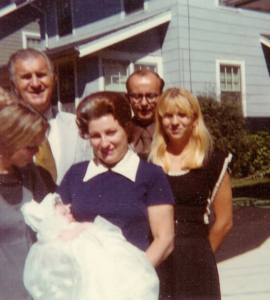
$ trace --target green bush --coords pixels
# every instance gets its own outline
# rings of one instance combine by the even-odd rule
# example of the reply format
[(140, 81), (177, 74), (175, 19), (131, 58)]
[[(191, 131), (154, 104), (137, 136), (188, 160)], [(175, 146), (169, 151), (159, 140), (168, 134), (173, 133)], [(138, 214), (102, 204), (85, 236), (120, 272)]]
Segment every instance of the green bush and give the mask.
[(270, 136), (269, 132), (264, 131), (260, 131), (256, 133), (247, 133), (245, 137), (245, 143), (246, 147), (245, 151), (242, 156), (241, 165), (242, 178), (244, 177), (258, 173), (262, 173), (267, 172), (270, 168)]
[(205, 122), (213, 138), (215, 147), (217, 149), (232, 152), (233, 158), (231, 165), (231, 176), (234, 178), (243, 178), (260, 172), (264, 172), (270, 169), (270, 134), (267, 132), (257, 132), (256, 134), (245, 131), (245, 120), (238, 106), (228, 103), (222, 103), (211, 97), (198, 96), (197, 97), (201, 107)]

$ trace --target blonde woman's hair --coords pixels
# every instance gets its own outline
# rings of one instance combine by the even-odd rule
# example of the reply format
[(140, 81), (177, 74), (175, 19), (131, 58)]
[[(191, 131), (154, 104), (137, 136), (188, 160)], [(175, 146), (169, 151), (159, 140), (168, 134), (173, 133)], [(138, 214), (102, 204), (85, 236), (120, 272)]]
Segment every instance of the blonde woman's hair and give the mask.
[(0, 154), (6, 153), (11, 154), (15, 153), (18, 150), (26, 147), (32, 143), (32, 141), (40, 135), (46, 132), (49, 128), (48, 121), (29, 104), (23, 101), (18, 100), (15, 96), (10, 94), (2, 88), (0, 86)]
[(164, 130), (162, 124), (162, 118), (167, 113), (173, 113), (176, 109), (180, 112), (185, 114), (190, 117), (195, 117), (197, 121), (193, 130), (188, 146), (188, 151), (182, 168), (188, 170), (202, 167), (208, 158), (212, 150), (213, 146), (212, 139), (204, 123), (203, 118), (199, 104), (196, 98), (188, 91), (181, 88), (169, 88), (160, 97), (157, 104), (156, 113), (156, 129), (149, 158), (154, 163), (161, 166), (165, 172), (168, 172), (170, 167), (170, 160), (166, 151), (169, 139)]

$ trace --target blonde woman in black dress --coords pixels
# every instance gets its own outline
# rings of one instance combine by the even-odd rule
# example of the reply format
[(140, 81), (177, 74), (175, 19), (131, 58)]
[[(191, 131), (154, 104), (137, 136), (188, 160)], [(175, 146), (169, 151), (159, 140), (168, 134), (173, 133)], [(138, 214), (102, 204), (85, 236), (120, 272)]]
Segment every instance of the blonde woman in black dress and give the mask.
[[(213, 151), (212, 141), (207, 129), (204, 124), (202, 114), (197, 100), (188, 90), (173, 88), (165, 91), (160, 98), (157, 105), (156, 126), (156, 135), (153, 142), (150, 158), (152, 162), (162, 167), (166, 174), (175, 198), (175, 220), (176, 232), (175, 249), (172, 255), (164, 262), (159, 271), (161, 282), (161, 299), (184, 299), (203, 300), (220, 299), (219, 279), (214, 255), (232, 226), (232, 196), (229, 176), (227, 172), (227, 166), (231, 159), (230, 154)], [(209, 233), (208, 217), (209, 207), (212, 202), (215, 216), (215, 221)]]

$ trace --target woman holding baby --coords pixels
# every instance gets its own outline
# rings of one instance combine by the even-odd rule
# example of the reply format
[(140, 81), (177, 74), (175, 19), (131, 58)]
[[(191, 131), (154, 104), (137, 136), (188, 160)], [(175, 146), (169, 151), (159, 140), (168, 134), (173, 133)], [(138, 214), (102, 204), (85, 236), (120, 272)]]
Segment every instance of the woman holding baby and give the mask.
[(71, 204), (71, 211), (76, 221), (93, 221), (95, 217), (99, 215), (119, 227), (128, 241), (146, 253), (147, 258), (154, 267), (158, 266), (173, 250), (174, 229), (173, 218), (173, 207), (174, 201), (171, 190), (165, 175), (161, 168), (141, 160), (129, 147), (133, 137), (134, 131), (131, 119), (131, 111), (128, 101), (121, 94), (113, 92), (98, 92), (84, 98), (77, 108), (77, 123), (82, 137), (89, 138), (95, 154), (95, 158), (89, 162), (83, 162), (72, 166), (64, 178), (58, 191), (65, 204)]
[[(77, 222), (92, 222), (98, 215), (120, 228), (128, 242), (145, 252), (149, 262), (155, 267), (161, 263), (173, 250), (174, 227), (173, 222), (173, 196), (166, 178), (161, 168), (141, 160), (129, 148), (133, 135), (130, 105), (122, 95), (112, 92), (99, 92), (86, 97), (80, 104), (77, 111), (77, 123), (82, 137), (89, 138), (96, 156), (92, 161), (80, 163), (73, 166), (66, 175), (58, 191), (65, 204), (71, 204), (71, 211)], [(32, 199), (40, 201), (44, 198), (47, 192), (32, 161), (49, 127), (47, 120), (34, 110), (30, 105), (12, 98), (5, 92), (1, 90), (0, 97), (0, 238), (0, 262), (1, 266), (0, 275), (0, 300), (29, 300), (30, 298), (23, 285), (23, 270), (26, 256), (33, 241), (33, 235), (24, 222), (21, 210), (21, 206)], [(131, 272), (136, 273), (137, 268), (132, 268)]]

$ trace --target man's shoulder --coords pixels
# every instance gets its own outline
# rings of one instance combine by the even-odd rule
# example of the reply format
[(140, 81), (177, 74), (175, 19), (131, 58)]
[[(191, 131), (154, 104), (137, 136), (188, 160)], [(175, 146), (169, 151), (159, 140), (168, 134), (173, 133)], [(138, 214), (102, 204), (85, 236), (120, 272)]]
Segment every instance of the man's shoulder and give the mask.
[(75, 120), (76, 117), (75, 114), (74, 114), (67, 112), (59, 111), (55, 110), (56, 114), (56, 118), (60, 118), (64, 120)]
[(57, 122), (73, 127), (77, 129), (76, 120), (76, 116), (74, 114), (66, 112), (54, 110), (55, 118)]

